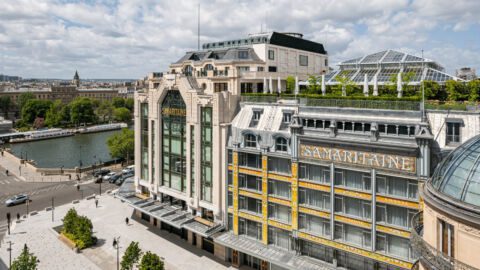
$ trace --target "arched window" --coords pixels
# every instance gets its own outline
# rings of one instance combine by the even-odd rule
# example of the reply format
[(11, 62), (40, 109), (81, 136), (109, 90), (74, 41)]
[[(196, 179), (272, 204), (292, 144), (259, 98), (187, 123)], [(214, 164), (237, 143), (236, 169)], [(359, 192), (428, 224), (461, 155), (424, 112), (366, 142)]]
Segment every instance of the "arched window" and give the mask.
[(209, 64), (205, 65), (204, 69), (207, 70), (213, 70), (214, 69), (213, 65)]
[(275, 150), (277, 151), (281, 151), (286, 152), (288, 148), (288, 143), (287, 139), (286, 139), (282, 137), (278, 137), (276, 140), (275, 146)]
[(251, 147), (256, 148), (257, 146), (257, 137), (255, 135), (251, 134), (247, 134), (246, 136), (245, 134), (245, 147)]

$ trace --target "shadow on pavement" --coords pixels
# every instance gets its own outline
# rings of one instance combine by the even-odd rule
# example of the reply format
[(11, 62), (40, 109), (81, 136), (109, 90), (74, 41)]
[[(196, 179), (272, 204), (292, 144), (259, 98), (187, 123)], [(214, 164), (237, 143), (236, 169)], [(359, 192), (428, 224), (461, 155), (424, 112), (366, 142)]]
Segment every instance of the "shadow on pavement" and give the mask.
[(8, 270), (8, 266), (4, 263), (2, 259), (0, 257), (0, 270)]
[[(149, 222), (143, 220), (132, 213), (131, 220), (134, 220), (141, 224), (146, 226), (148, 231), (149, 231), (179, 247), (199, 257), (205, 256), (214, 261), (226, 267), (230, 267), (231, 264), (221, 260), (210, 253), (204, 250), (198, 248), (188, 243), (187, 240), (183, 239), (179, 236), (173, 233), (170, 233), (157, 227), (153, 227)], [(161, 257), (163, 257), (162, 254), (157, 254)]]

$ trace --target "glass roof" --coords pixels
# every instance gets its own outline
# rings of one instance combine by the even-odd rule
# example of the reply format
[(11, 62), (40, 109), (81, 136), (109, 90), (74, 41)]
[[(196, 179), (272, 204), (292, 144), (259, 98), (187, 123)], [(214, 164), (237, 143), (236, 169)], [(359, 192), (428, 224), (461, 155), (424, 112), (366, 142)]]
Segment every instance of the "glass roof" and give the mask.
[(451, 152), (439, 166), (436, 170), (431, 180), (431, 184), (435, 190), (439, 192), (464, 203), (470, 204), (475, 206), (480, 207), (480, 135), (477, 135)]

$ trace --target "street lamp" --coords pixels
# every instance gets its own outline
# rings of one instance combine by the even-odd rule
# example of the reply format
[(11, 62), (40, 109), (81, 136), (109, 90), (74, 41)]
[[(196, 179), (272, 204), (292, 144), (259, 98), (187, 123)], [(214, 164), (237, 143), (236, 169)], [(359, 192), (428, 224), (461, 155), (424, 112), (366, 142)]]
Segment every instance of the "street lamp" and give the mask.
[(113, 243), (113, 247), (116, 249), (117, 253), (117, 270), (119, 270), (119, 240), (120, 236), (116, 238), (114, 236)]
[(7, 248), (7, 251), (9, 251), (9, 269), (11, 269), (11, 264), (12, 258), (11, 251), (12, 253), (12, 249), (11, 245), (12, 247), (12, 242), (10, 241), (6, 242), (9, 244), (9, 248)]

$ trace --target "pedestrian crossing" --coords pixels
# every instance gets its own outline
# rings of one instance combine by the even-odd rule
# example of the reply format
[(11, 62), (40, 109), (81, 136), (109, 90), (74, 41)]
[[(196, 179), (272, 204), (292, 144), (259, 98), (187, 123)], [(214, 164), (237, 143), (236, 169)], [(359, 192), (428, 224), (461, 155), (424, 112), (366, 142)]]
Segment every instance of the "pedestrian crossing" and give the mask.
[[(25, 194), (31, 197), (35, 195), (48, 192), (57, 190), (62, 189), (70, 185), (63, 183), (61, 184), (59, 184), (42, 188), (37, 189), (26, 192), (22, 192), (20, 193)], [(0, 198), (0, 202), (2, 202), (6, 200), (14, 195), (18, 195), (16, 194), (9, 194), (7, 195), (1, 195)]]
[(4, 179), (0, 180), (0, 185), (4, 185), (13, 183), (18, 182), (25, 182), (25, 181), (16, 177), (12, 177), (14, 178)]
[(5, 235), (6, 233), (7, 235), (8, 227), (6, 221), (5, 221), (1, 223), (0, 224), (0, 243), (1, 243)]

